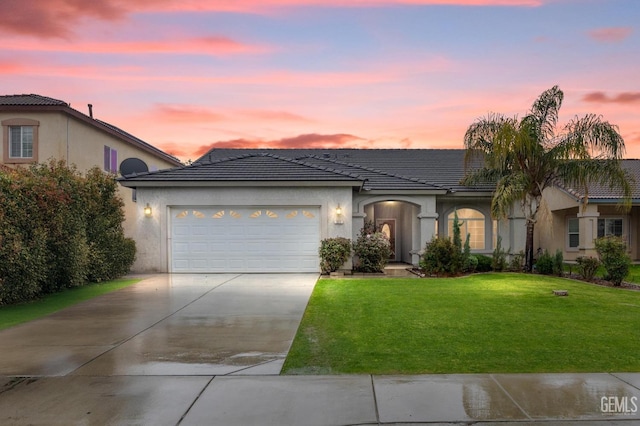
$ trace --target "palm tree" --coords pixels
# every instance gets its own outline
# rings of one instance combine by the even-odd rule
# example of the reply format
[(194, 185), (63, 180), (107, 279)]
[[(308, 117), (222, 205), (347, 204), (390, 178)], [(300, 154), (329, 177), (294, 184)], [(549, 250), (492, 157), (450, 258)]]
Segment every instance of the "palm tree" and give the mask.
[(477, 120), (468, 129), (464, 137), (466, 177), (461, 182), (466, 185), (484, 183), (496, 184), (491, 206), (492, 216), (497, 219), (506, 217), (514, 203), (519, 202), (526, 220), (525, 270), (531, 272), (533, 264), (533, 242), (534, 228), (544, 189), (556, 183), (564, 183), (584, 192), (583, 204), (588, 202), (587, 184), (594, 183), (623, 189), (624, 195), (621, 206), (629, 210), (631, 203), (631, 186), (627, 175), (619, 163), (626, 148), (616, 126), (593, 114), (571, 120), (561, 131), (557, 132), (558, 113), (563, 99), (563, 92), (556, 86), (539, 95), (527, 115), (520, 119), (499, 114), (490, 114)]

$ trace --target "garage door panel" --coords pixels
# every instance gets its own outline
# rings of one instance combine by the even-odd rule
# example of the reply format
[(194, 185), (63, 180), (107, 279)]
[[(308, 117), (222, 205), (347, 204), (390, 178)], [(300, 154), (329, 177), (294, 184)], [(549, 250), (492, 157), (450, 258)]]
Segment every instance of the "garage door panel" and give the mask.
[(265, 207), (248, 208), (219, 206), (215, 207), (191, 209), (187, 208), (172, 208), (171, 213), (171, 263), (173, 272), (319, 272), (318, 246), (320, 241), (319, 207), (293, 207), (287, 208)]

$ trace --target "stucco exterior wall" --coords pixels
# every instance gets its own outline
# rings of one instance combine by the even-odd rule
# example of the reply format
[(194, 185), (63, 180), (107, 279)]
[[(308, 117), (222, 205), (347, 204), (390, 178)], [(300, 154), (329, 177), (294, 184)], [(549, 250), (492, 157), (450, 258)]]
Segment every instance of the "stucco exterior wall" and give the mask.
[[(150, 188), (140, 187), (137, 192), (137, 205), (134, 228), (134, 236), (137, 246), (137, 257), (132, 270), (139, 273), (169, 272), (169, 232), (171, 224), (169, 214), (170, 208), (176, 206), (237, 206), (241, 207), (264, 206), (318, 206), (320, 210), (320, 229), (321, 239), (332, 237), (352, 238), (352, 191), (350, 187), (340, 188), (314, 187), (260, 187), (256, 188), (236, 187), (190, 187)], [(339, 203), (342, 210), (342, 224), (336, 224), (336, 209)], [(145, 217), (143, 210), (148, 202), (153, 212), (151, 217)], [(345, 268), (352, 268), (349, 263)]]
[[(124, 159), (133, 157), (141, 159), (148, 165), (150, 170), (157, 170), (174, 166), (171, 163), (136, 147), (101, 130), (62, 112), (1, 112), (0, 121), (19, 118), (39, 121), (38, 132), (38, 152), (36, 160), (40, 163), (47, 162), (51, 159), (64, 160), (69, 164), (75, 165), (82, 173), (96, 166), (102, 170), (104, 165), (104, 149), (105, 145), (117, 150), (118, 154), (118, 166)], [(119, 195), (123, 199), (125, 216), (124, 231), (127, 236), (132, 237), (134, 233), (136, 206), (132, 199), (132, 190), (119, 185)], [(0, 152), (0, 163), (5, 163), (4, 148)]]

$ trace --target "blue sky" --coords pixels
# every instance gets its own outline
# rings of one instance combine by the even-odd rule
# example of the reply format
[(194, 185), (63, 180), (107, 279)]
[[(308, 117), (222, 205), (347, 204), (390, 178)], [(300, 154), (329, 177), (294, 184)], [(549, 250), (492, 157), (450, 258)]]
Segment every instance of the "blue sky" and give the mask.
[(212, 147), (354, 147), (461, 148), (465, 129), (477, 118), (491, 112), (523, 115), (541, 92), (557, 84), (566, 93), (560, 122), (593, 112), (618, 126), (627, 144), (627, 157), (640, 157), (640, 3), (636, 0), (303, 0), (202, 0), (86, 1), (70, 0), (4, 0), (0, 5), (0, 92), (4, 94), (34, 93), (63, 99), (82, 112), (92, 102), (96, 117), (112, 123), (184, 159), (192, 159)]

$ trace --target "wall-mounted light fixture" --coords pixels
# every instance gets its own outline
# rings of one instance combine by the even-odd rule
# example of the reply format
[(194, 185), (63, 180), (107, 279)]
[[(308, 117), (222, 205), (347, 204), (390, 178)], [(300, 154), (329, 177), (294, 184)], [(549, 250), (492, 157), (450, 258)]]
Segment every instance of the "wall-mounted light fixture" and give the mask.
[(147, 203), (145, 207), (144, 208), (144, 213), (146, 217), (151, 217), (152, 215), (152, 209), (148, 203)]
[(343, 216), (343, 212), (341, 207), (339, 203), (337, 207), (335, 210), (335, 224), (342, 224), (344, 223)]

